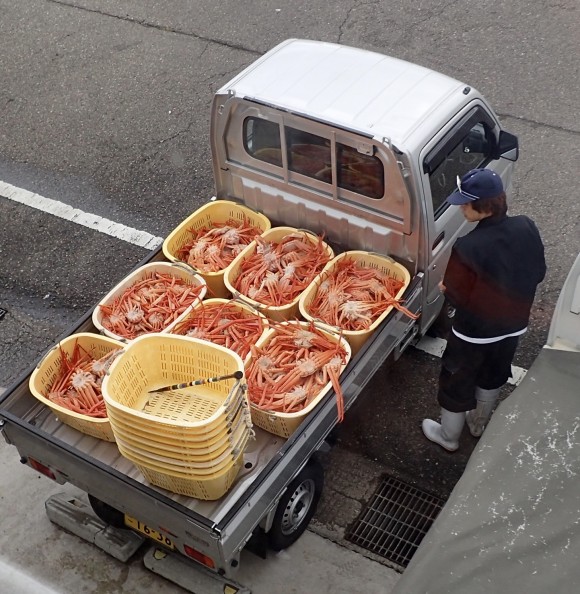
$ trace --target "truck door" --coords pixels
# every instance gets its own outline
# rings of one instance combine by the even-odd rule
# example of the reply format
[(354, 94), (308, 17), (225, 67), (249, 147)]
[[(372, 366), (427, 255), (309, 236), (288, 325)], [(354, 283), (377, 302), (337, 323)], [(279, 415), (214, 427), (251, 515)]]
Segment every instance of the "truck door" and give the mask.
[(443, 298), (437, 284), (442, 280), (452, 247), (457, 238), (473, 229), (473, 224), (466, 222), (459, 207), (449, 205), (445, 198), (456, 189), (456, 179), (473, 168), (486, 167), (495, 170), (504, 178), (511, 174), (511, 162), (506, 170), (506, 163), (491, 159), (499, 134), (499, 124), (483, 106), (471, 104), (444, 128), (422, 151), (420, 164), (423, 174), (423, 188), (426, 199), (428, 247), (430, 258), (429, 265), (426, 269), (426, 281), (427, 293), (425, 319), (429, 319), (431, 314), (438, 311)]

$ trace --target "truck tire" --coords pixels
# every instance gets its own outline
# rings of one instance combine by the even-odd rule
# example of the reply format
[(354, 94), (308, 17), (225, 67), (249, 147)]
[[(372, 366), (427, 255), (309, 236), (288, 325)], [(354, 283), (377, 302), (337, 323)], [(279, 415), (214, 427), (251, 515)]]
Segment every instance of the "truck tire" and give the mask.
[(127, 528), (124, 522), (124, 514), (111, 506), (88, 493), (88, 499), (91, 506), (97, 517), (107, 524), (117, 528)]
[(280, 551), (288, 547), (296, 541), (306, 529), (315, 511), (322, 492), (324, 480), (324, 472), (319, 460), (311, 458), (295, 479), (290, 483), (279, 501), (274, 517), (272, 526), (268, 534), (268, 546), (274, 551)]

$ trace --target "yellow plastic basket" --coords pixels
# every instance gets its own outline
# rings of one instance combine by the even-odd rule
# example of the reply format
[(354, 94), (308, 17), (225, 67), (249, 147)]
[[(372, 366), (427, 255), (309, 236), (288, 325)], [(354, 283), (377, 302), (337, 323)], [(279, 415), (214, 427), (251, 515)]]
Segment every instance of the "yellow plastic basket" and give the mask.
[(203, 463), (216, 462), (219, 457), (227, 452), (232, 453), (243, 436), (250, 433), (251, 422), (249, 410), (248, 415), (240, 417), (236, 424), (227, 435), (215, 443), (201, 442), (197, 444), (184, 443), (180, 444), (166, 443), (149, 439), (144, 439), (130, 431), (120, 432), (118, 422), (116, 426), (117, 443), (125, 444), (129, 450), (133, 449), (137, 454), (167, 457), (174, 462), (190, 461), (196, 463)]
[(107, 441), (114, 442), (114, 435), (108, 418), (92, 418), (67, 409), (51, 401), (45, 396), (60, 373), (60, 366), (62, 359), (61, 348), (68, 356), (72, 353), (76, 343), (96, 358), (100, 358), (115, 350), (124, 348), (124, 343), (94, 333), (78, 333), (68, 337), (53, 347), (38, 364), (31, 376), (29, 382), (29, 389), (36, 398), (51, 409), (60, 421), (85, 434)]
[(236, 373), (244, 369), (242, 359), (231, 350), (202, 340), (169, 334), (151, 334), (136, 338), (127, 345), (112, 365), (102, 385), (103, 395), (114, 433), (116, 418), (140, 424), (163, 436), (166, 428), (171, 437), (189, 437), (222, 426), (224, 419), (236, 406), (241, 399), (247, 399), (244, 383), (233, 379), (218, 381), (191, 387), (163, 392), (150, 392), (156, 388)]
[(172, 448), (179, 449), (185, 447), (193, 451), (199, 449), (200, 451), (219, 447), (228, 441), (238, 424), (250, 414), (245, 398), (242, 405), (226, 415), (224, 423), (215, 423), (206, 427), (199, 427), (190, 435), (184, 436), (183, 431), (180, 427), (174, 432), (170, 426), (164, 425), (163, 432), (159, 433), (157, 427), (152, 427), (150, 423), (141, 423), (136, 417), (119, 414), (115, 408), (109, 407), (108, 411), (109, 417), (113, 419), (117, 433), (125, 436), (129, 435), (134, 439), (151, 443), (151, 447)]
[(329, 330), (343, 335), (351, 346), (353, 357), (374, 333), (379, 325), (389, 314), (394, 306), (387, 307), (383, 313), (372, 323), (368, 329), (359, 331), (343, 330), (310, 315), (309, 307), (316, 295), (321, 282), (330, 275), (332, 271), (343, 258), (350, 257), (362, 266), (374, 268), (385, 274), (403, 282), (403, 285), (394, 298), (400, 299), (410, 283), (410, 275), (407, 269), (390, 258), (382, 255), (364, 251), (353, 250), (341, 253), (328, 263), (314, 281), (302, 294), (299, 301), (299, 307), (302, 317), (307, 320), (316, 322), (316, 324)]
[(196, 303), (204, 299), (207, 292), (207, 285), (204, 279), (191, 268), (182, 263), (153, 262), (153, 263), (145, 264), (129, 275), (109, 292), (100, 302), (95, 308), (92, 315), (92, 321), (96, 328), (103, 334), (110, 337), (128, 343), (127, 339), (114, 333), (103, 326), (103, 312), (100, 305), (111, 305), (116, 299), (120, 298), (127, 289), (139, 282), (157, 273), (168, 275), (183, 281), (188, 285), (195, 287), (201, 287), (198, 300), (191, 306), (172, 323), (162, 329), (162, 332), (169, 332), (180, 320)]
[[(262, 214), (258, 213), (247, 207), (228, 200), (217, 200), (208, 203), (197, 210), (187, 218), (167, 236), (163, 244), (163, 252), (166, 258), (171, 261), (179, 261), (177, 254), (182, 247), (192, 239), (191, 229), (198, 231), (205, 227), (210, 228), (216, 224), (222, 224), (232, 219), (241, 222), (245, 219), (249, 225), (259, 228), (264, 232), (271, 228), (271, 224), (268, 218)], [(206, 280), (209, 290), (210, 296), (220, 298), (230, 297), (228, 289), (224, 285), (224, 270), (213, 272), (197, 271)]]
[(182, 473), (201, 478), (217, 473), (231, 466), (235, 461), (240, 453), (244, 452), (250, 436), (250, 431), (243, 431), (234, 447), (206, 460), (196, 460), (184, 457), (179, 459), (141, 449), (117, 438), (117, 445), (121, 454), (132, 461), (141, 465), (178, 473)]
[[(187, 335), (185, 330), (190, 320), (195, 317), (201, 308), (206, 308), (210, 311), (214, 308), (218, 308), (223, 305), (228, 304), (236, 310), (245, 318), (258, 320), (262, 330), (260, 335), (256, 339), (260, 338), (267, 330), (269, 326), (269, 321), (267, 317), (250, 305), (234, 299), (218, 298), (209, 298), (197, 304), (186, 314), (182, 318), (179, 322), (172, 327), (169, 333), (180, 335)], [(242, 358), (247, 359), (249, 354)]]
[(151, 484), (175, 493), (204, 500), (216, 500), (221, 498), (232, 486), (242, 466), (244, 454), (240, 454), (232, 464), (219, 471), (203, 477), (186, 473), (178, 473), (161, 468), (144, 466), (137, 461), (132, 461), (138, 469)]
[[(255, 241), (250, 244), (239, 254), (225, 271), (224, 280), (225, 285), (233, 296), (241, 301), (246, 302), (272, 320), (281, 321), (285, 321), (299, 317), (299, 301), (300, 295), (282, 306), (273, 306), (259, 302), (246, 295), (240, 293), (234, 286), (241, 273), (244, 262), (256, 252), (258, 245)], [(296, 233), (304, 234), (305, 238), (315, 244), (319, 241), (318, 237), (310, 231), (291, 227), (275, 227), (261, 235), (263, 239), (269, 242), (275, 243), (279, 243), (286, 237), (291, 234)], [(334, 252), (332, 248), (324, 242), (327, 255), (330, 261), (334, 256)]]
[[(273, 434), (286, 438), (290, 437), (292, 434), (320, 402), (325, 395), (332, 389), (332, 385), (329, 381), (325, 386), (322, 386), (320, 392), (305, 408), (298, 412), (290, 413), (276, 412), (263, 410), (250, 401), (250, 408), (253, 424)], [(340, 342), (346, 351), (345, 363), (341, 367), (341, 373), (351, 359), (351, 349), (347, 341), (335, 333), (319, 327), (318, 329), (334, 343)], [(265, 348), (276, 335), (276, 328), (270, 328), (257, 344), (257, 348)], [(289, 321), (288, 324), (296, 324), (301, 326), (307, 330), (310, 326), (309, 322), (299, 321)], [(246, 363), (246, 368), (248, 368), (253, 359), (251, 357)]]
[[(224, 432), (228, 430), (230, 416), (239, 409), (245, 399), (245, 395), (242, 389), (233, 388), (236, 392), (227, 397), (222, 394), (212, 393), (207, 387), (198, 386), (184, 390), (160, 393), (156, 392), (144, 394), (143, 399), (138, 401), (136, 409), (121, 406), (113, 407), (105, 400), (109, 418), (116, 434), (122, 430), (122, 426), (117, 427), (119, 422), (124, 423), (132, 434), (142, 436), (143, 431), (156, 431), (165, 442), (179, 440), (183, 442), (204, 440), (210, 432)], [(159, 423), (162, 423), (163, 432), (159, 434)], [(222, 406), (225, 398), (230, 399)], [(191, 446), (198, 445), (192, 442)]]

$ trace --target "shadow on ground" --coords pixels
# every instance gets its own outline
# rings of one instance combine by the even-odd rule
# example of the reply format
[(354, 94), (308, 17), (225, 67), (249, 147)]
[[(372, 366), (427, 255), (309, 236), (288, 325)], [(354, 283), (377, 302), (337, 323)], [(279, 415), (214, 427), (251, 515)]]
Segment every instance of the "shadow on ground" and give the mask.
[(461, 475), (477, 441), (464, 429), (458, 452), (449, 453), (426, 439), (421, 430), (421, 423), (424, 417), (439, 419), (439, 407), (436, 401), (437, 379), (439, 371), (439, 361), (431, 361), (432, 357), (414, 349), (409, 349), (396, 364), (390, 360), (374, 376), (348, 413), (343, 424), (336, 432), (337, 444), (343, 448), (380, 463), (386, 473), (416, 487), (446, 499)]
[[(332, 433), (333, 448), (319, 456), (324, 468), (325, 484), (317, 511), (309, 528), (325, 537), (400, 571), (400, 567), (392, 565), (389, 561), (347, 541), (346, 536), (383, 481), (384, 476), (388, 475), (422, 491), (446, 501), (463, 473), (471, 455), (478, 443), (465, 425), (457, 452), (450, 453), (425, 438), (421, 429), (421, 421), (427, 417), (439, 420), (440, 408), (436, 400), (440, 360), (419, 350), (410, 347), (396, 363), (390, 359), (376, 372), (351, 408), (346, 412), (344, 421)], [(504, 386), (501, 398), (505, 398), (514, 387)]]
[[(421, 429), (421, 422), (426, 417), (439, 420), (440, 410), (436, 397), (440, 360), (413, 348), (407, 350), (397, 362), (390, 360), (376, 373), (347, 414), (343, 423), (336, 432), (337, 446), (379, 463), (387, 473), (405, 482), (446, 500), (462, 474), (478, 440), (471, 435), (465, 425), (457, 452), (450, 453), (425, 438)], [(509, 392), (507, 386), (504, 391)]]

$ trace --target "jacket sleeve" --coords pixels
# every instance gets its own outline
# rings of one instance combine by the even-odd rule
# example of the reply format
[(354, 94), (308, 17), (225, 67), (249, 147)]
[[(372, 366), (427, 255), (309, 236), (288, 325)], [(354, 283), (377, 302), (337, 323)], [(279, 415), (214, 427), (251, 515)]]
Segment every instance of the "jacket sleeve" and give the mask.
[(452, 250), (448, 265), (444, 276), (445, 296), (452, 306), (457, 307), (464, 307), (468, 304), (473, 288), (475, 282), (476, 276), (472, 269), (462, 256), (455, 245)]
[(534, 233), (536, 237), (537, 247), (537, 260), (538, 284), (542, 282), (545, 278), (547, 270), (545, 259), (545, 251), (543, 243), (538, 229), (535, 223), (530, 219), (529, 220), (531, 225)]

